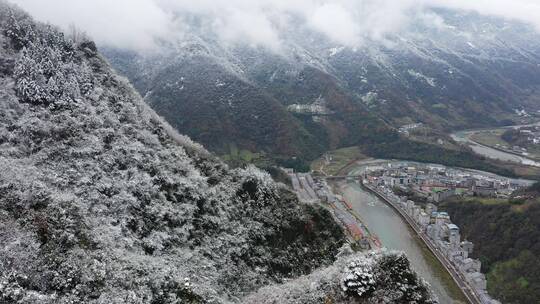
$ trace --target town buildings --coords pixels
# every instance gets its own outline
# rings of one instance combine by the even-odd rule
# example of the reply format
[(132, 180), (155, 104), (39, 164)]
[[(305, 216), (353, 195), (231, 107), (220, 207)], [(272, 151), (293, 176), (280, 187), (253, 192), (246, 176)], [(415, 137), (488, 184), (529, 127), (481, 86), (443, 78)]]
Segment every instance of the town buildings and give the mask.
[(419, 234), (427, 240), (434, 250), (442, 254), (444, 258), (461, 278), (464, 281), (469, 285), (478, 299), (483, 304), (500, 304), (500, 302), (490, 297), (487, 291), (487, 283), (485, 275), (481, 271), (481, 261), (471, 257), (474, 247), (473, 243), (466, 240), (462, 240), (459, 227), (452, 222), (448, 213), (441, 211), (437, 211), (437, 207), (433, 204), (429, 203), (423, 208), (405, 197), (400, 197), (393, 192), (390, 187), (383, 184), (378, 185), (364, 178), (363, 183), (371, 189), (383, 197), (395, 207), (401, 209), (414, 223), (415, 228), (419, 230)]
[[(349, 178), (354, 180), (360, 176), (362, 183), (383, 197), (403, 215), (428, 246), (449, 270), (467, 294), (471, 291), (477, 301), (483, 304), (500, 304), (500, 302), (491, 298), (486, 289), (486, 277), (481, 271), (481, 262), (473, 257), (474, 243), (462, 239), (459, 227), (452, 222), (448, 213), (437, 209), (436, 204), (453, 196), (471, 196), (506, 197), (519, 188), (529, 186), (531, 182), (511, 179), (477, 171), (453, 168), (436, 165), (394, 161), (386, 163), (379, 162), (364, 166), (358, 175)], [(332, 213), (344, 227), (351, 240), (359, 244), (361, 248), (372, 248), (380, 245), (361, 222), (348, 203), (338, 195), (334, 195), (324, 179), (313, 180), (310, 174), (289, 172), (295, 190), (302, 201), (309, 203), (322, 202), (329, 206)], [(402, 192), (412, 195), (413, 200), (397, 194)], [(326, 177), (330, 178), (344, 178), (342, 177)]]
[(444, 166), (403, 162), (404, 163), (393, 163), (382, 166), (379, 165), (367, 168), (365, 174), (364, 179), (379, 186), (383, 185), (390, 188), (397, 188), (411, 193), (416, 197), (428, 202), (441, 202), (451, 197), (456, 196), (502, 197), (506, 198), (514, 191), (522, 187), (528, 186), (528, 182), (521, 182), (506, 178), (492, 175), (486, 175), (472, 171), (461, 169), (448, 168)]

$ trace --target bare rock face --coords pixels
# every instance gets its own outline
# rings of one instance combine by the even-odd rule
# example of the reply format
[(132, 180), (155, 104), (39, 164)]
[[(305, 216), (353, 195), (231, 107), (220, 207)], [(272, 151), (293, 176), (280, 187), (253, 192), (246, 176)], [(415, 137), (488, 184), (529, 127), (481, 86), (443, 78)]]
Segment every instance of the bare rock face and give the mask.
[(232, 170), (190, 139), (176, 133), (142, 102), (141, 98), (126, 81), (116, 75), (98, 53), (92, 41), (72, 41), (50, 26), (37, 23), (17, 8), (0, 0), (0, 303), (229, 303), (262, 286), (309, 273), (315, 268), (331, 264), (343, 241), (342, 231), (324, 209), (300, 204), (293, 194), (254, 167)]

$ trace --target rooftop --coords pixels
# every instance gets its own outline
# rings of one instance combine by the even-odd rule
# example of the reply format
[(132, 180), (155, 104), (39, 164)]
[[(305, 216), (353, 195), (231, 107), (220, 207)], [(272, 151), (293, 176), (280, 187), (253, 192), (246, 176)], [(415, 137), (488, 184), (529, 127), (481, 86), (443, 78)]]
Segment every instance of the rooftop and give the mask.
[(447, 225), (450, 230), (459, 230), (459, 227), (456, 225), (452, 223), (451, 223)]

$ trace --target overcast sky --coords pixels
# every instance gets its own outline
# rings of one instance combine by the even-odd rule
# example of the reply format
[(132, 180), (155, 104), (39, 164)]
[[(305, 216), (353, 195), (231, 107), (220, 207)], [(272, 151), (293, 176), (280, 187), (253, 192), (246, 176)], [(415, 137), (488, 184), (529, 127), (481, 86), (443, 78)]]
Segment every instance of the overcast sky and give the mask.
[(366, 38), (378, 38), (402, 28), (426, 6), (437, 6), (475, 11), (479, 13), (523, 21), (534, 25), (540, 30), (540, 0), (9, 0), (19, 5), (39, 20), (51, 22), (64, 28), (73, 25), (85, 31), (100, 44), (135, 49), (152, 49), (155, 37), (166, 37), (179, 34), (185, 27), (174, 12), (202, 17), (203, 23), (225, 41), (244, 42), (277, 50), (280, 46), (280, 29), (287, 27), (287, 16), (299, 16), (306, 26), (326, 35), (337, 43), (351, 46), (359, 43)]

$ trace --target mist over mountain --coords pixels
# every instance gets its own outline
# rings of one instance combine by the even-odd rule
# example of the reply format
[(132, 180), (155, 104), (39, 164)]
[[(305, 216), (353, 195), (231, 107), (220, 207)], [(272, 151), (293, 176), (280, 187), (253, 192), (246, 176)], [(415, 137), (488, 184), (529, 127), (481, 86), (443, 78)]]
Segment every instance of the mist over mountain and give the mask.
[(240, 43), (248, 45), (264, 47), (274, 52), (279, 52), (282, 44), (286, 44), (286, 31), (293, 27), (315, 31), (336, 43), (351, 46), (358, 46), (368, 40), (384, 40), (385, 36), (401, 32), (418, 18), (430, 18), (430, 10), (434, 8), (478, 13), (482, 15), (503, 18), (507, 21), (517, 21), (526, 23), (540, 29), (540, 4), (535, 0), (369, 0), (263, 0), (256, 1), (236, 0), (221, 1), (207, 0), (194, 1), (186, 0), (118, 0), (113, 2), (105, 0), (83, 1), (50, 0), (46, 2), (38, 0), (9, 0), (20, 5), (40, 20), (59, 25), (66, 29), (74, 25), (89, 33), (99, 44), (137, 50), (152, 50), (161, 39), (166, 40), (188, 34), (192, 31), (193, 20), (197, 22), (195, 27), (203, 29), (224, 43), (231, 44)]
[[(355, 145), (365, 146), (396, 140), (395, 129), (405, 124), (422, 123), (438, 132), (468, 128), (511, 124), (517, 111), (538, 112), (540, 6), (533, 0), (458, 1), (434, 0), (339, 0), (333, 1), (301, 0), (225, 1), (145, 0), (108, 2), (100, 0), (93, 5), (78, 1), (55, 0), (46, 4), (35, 0), (16, 0), (19, 4), (28, 9), (41, 19), (58, 24), (69, 30), (70, 25), (76, 25), (96, 39), (107, 58), (118, 71), (127, 76), (148, 103), (174, 127), (221, 155), (244, 151), (245, 159), (270, 157), (285, 160), (292, 158), (312, 159), (330, 149)], [(59, 14), (58, 6), (69, 13)]]
[[(329, 150), (347, 146), (360, 146), (357, 152), (376, 157), (411, 159), (495, 171), (508, 175), (516, 172), (483, 158), (452, 142), (444, 133), (456, 129), (510, 124), (518, 115), (539, 113), (540, 63), (539, 5), (530, 0), (516, 0), (512, 7), (505, 1), (386, 0), (210, 1), (167, 0), (15, 1), (40, 19), (63, 27), (38, 22), (7, 0), (0, 0), (0, 255), (0, 304), (61, 303), (438, 303), (428, 284), (414, 272), (404, 253), (380, 251), (353, 252), (343, 230), (333, 218), (329, 205), (301, 203), (286, 185), (273, 181), (269, 174), (251, 165), (234, 169), (215, 156), (270, 159), (283, 166), (300, 167)], [(415, 140), (398, 133), (399, 126), (421, 123), (443, 143)], [(515, 275), (506, 274), (516, 266), (511, 259), (495, 270), (509, 291)], [(490, 258), (506, 257), (503, 250), (486, 254)]]
[(421, 123), (441, 131), (457, 129), (509, 124), (516, 110), (539, 111), (538, 89), (540, 84), (540, 36), (533, 25), (457, 10), (430, 8), (414, 15), (401, 30), (389, 32), (380, 37), (370, 34), (357, 43), (346, 44), (336, 42), (334, 38), (304, 25), (304, 21), (293, 16), (286, 20), (289, 27), (279, 32), (279, 46), (274, 49), (246, 42), (225, 41), (206, 26), (201, 16), (185, 14), (182, 18), (185, 33), (178, 37), (159, 41), (157, 52), (141, 52), (108, 47), (103, 50), (115, 68), (128, 77), (149, 104), (175, 127), (221, 154), (227, 153), (231, 144), (252, 151), (288, 156), (303, 156), (309, 159), (329, 149), (354, 145), (367, 145), (393, 138), (392, 130), (404, 124)]

